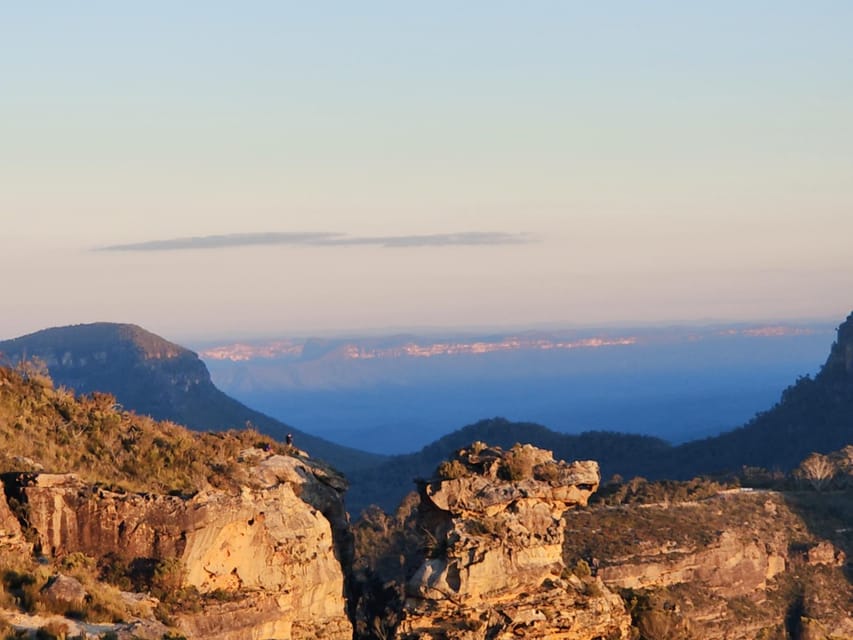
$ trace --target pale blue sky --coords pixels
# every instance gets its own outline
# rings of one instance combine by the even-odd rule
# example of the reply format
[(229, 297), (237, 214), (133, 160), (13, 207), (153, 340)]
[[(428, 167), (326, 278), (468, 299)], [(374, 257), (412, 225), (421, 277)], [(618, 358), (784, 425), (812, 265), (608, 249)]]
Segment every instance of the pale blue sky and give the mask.
[[(853, 4), (846, 2), (529, 2), (335, 3), (234, 2), (11, 3), (0, 10), (0, 265), (5, 279), (0, 304), (0, 338), (49, 326), (99, 320), (133, 321), (172, 338), (425, 326), (581, 324), (846, 316), (853, 305), (853, 38)], [(303, 233), (346, 234), (347, 244), (257, 244), (200, 249), (94, 251), (99, 248), (204, 236), (281, 237)], [(475, 232), (449, 244), (434, 238)], [(383, 247), (386, 238), (405, 239), (404, 246)]]

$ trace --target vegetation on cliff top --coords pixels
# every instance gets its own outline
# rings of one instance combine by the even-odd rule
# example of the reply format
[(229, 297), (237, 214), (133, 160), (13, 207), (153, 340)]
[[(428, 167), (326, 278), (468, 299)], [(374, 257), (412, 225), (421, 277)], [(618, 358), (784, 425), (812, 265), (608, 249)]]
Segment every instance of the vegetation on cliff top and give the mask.
[(133, 491), (190, 494), (209, 486), (236, 487), (242, 476), (242, 467), (237, 461), (239, 452), (246, 447), (262, 445), (285, 452), (286, 447), (252, 429), (214, 433), (199, 433), (167, 421), (161, 422), (120, 409), (112, 395), (98, 392), (79, 397), (63, 387), (55, 387), (48, 376), (30, 362), (15, 369), (0, 367), (0, 472), (43, 471), (53, 473), (73, 472), (85, 481)]

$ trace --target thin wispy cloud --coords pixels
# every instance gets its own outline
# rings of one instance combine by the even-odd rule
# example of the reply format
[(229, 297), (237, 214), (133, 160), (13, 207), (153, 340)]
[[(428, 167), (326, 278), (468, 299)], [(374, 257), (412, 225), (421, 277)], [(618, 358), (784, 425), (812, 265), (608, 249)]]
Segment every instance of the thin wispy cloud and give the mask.
[(120, 252), (133, 251), (145, 252), (220, 249), (255, 246), (334, 247), (363, 246), (374, 246), (387, 248), (466, 246), (494, 246), (528, 244), (538, 241), (531, 234), (480, 231), (393, 236), (361, 236), (332, 232), (273, 232), (229, 234), (165, 239), (97, 247), (94, 251)]

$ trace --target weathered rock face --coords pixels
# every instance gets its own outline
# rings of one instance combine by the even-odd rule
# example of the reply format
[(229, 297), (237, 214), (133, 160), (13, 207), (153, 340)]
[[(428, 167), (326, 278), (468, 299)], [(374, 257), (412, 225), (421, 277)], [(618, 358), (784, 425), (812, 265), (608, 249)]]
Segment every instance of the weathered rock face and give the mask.
[(638, 589), (652, 587), (664, 587), (685, 583), (699, 584), (709, 591), (732, 597), (750, 594), (767, 588), (767, 581), (785, 571), (787, 548), (769, 541), (740, 537), (739, 532), (724, 531), (705, 547), (683, 547), (667, 544), (659, 551), (658, 557), (639, 554), (615, 565), (608, 565), (601, 568), (599, 573), (606, 584), (623, 588)]
[(243, 455), (250, 459), (252, 482), (238, 495), (213, 490), (202, 492), (191, 498), (116, 493), (86, 486), (72, 475), (31, 475), (19, 478), (11, 490), (25, 506), (38, 551), (57, 558), (76, 551), (98, 558), (110, 555), (123, 561), (177, 559), (182, 567), (181, 584), (194, 587), (202, 594), (214, 592), (233, 594), (226, 602), (216, 603), (196, 614), (178, 614), (179, 625), (191, 637), (222, 640), (264, 638), (351, 638), (352, 629), (345, 610), (344, 579), (339, 556), (346, 555), (345, 544), (338, 544), (333, 529), (342, 530), (347, 526), (339, 492), (341, 479), (321, 468), (300, 459), (250, 450)]
[(609, 591), (597, 577), (572, 575), (562, 560), (563, 528), (561, 517), (566, 510), (585, 503), (600, 481), (596, 462), (556, 463), (550, 453), (526, 445), (506, 452), (478, 447), (461, 451), (442, 471), (457, 476), (424, 483), (421, 487), (421, 526), (428, 532), (435, 545), (408, 584), (403, 620), (398, 629), (400, 638), (484, 639), (517, 637), (583, 639), (626, 636), (631, 622), (621, 599)]
[[(853, 623), (850, 618), (853, 591), (842, 570), (845, 555), (830, 542), (817, 538), (802, 515), (792, 510), (784, 495), (771, 492), (733, 491), (695, 502), (629, 505), (592, 508), (566, 515), (565, 563), (587, 560), (605, 584), (633, 601), (634, 624), (648, 640), (732, 640), (853, 637)], [(818, 628), (827, 632), (816, 636)]]

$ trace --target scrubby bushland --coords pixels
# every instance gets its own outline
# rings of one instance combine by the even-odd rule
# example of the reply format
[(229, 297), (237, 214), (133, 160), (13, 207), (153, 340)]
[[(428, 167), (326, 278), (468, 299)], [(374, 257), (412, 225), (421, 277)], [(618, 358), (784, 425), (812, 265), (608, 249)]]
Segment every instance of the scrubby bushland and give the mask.
[(64, 387), (55, 388), (49, 377), (28, 367), (20, 367), (16, 370), (0, 367), (0, 472), (21, 471), (74, 472), (87, 482), (103, 484), (132, 491), (171, 492), (190, 494), (208, 486), (236, 487), (241, 477), (241, 466), (237, 461), (239, 451), (249, 446), (266, 445), (285, 454), (289, 449), (252, 429), (214, 433), (197, 433), (170, 422), (158, 422), (148, 417), (121, 410), (112, 395), (97, 393), (78, 397)]
[(590, 499), (591, 504), (621, 505), (632, 504), (678, 503), (700, 500), (713, 496), (725, 489), (735, 488), (738, 484), (736, 480), (716, 480), (705, 478), (695, 478), (689, 481), (650, 481), (641, 477), (636, 477), (628, 481), (623, 481), (617, 477), (602, 486), (596, 494)]

